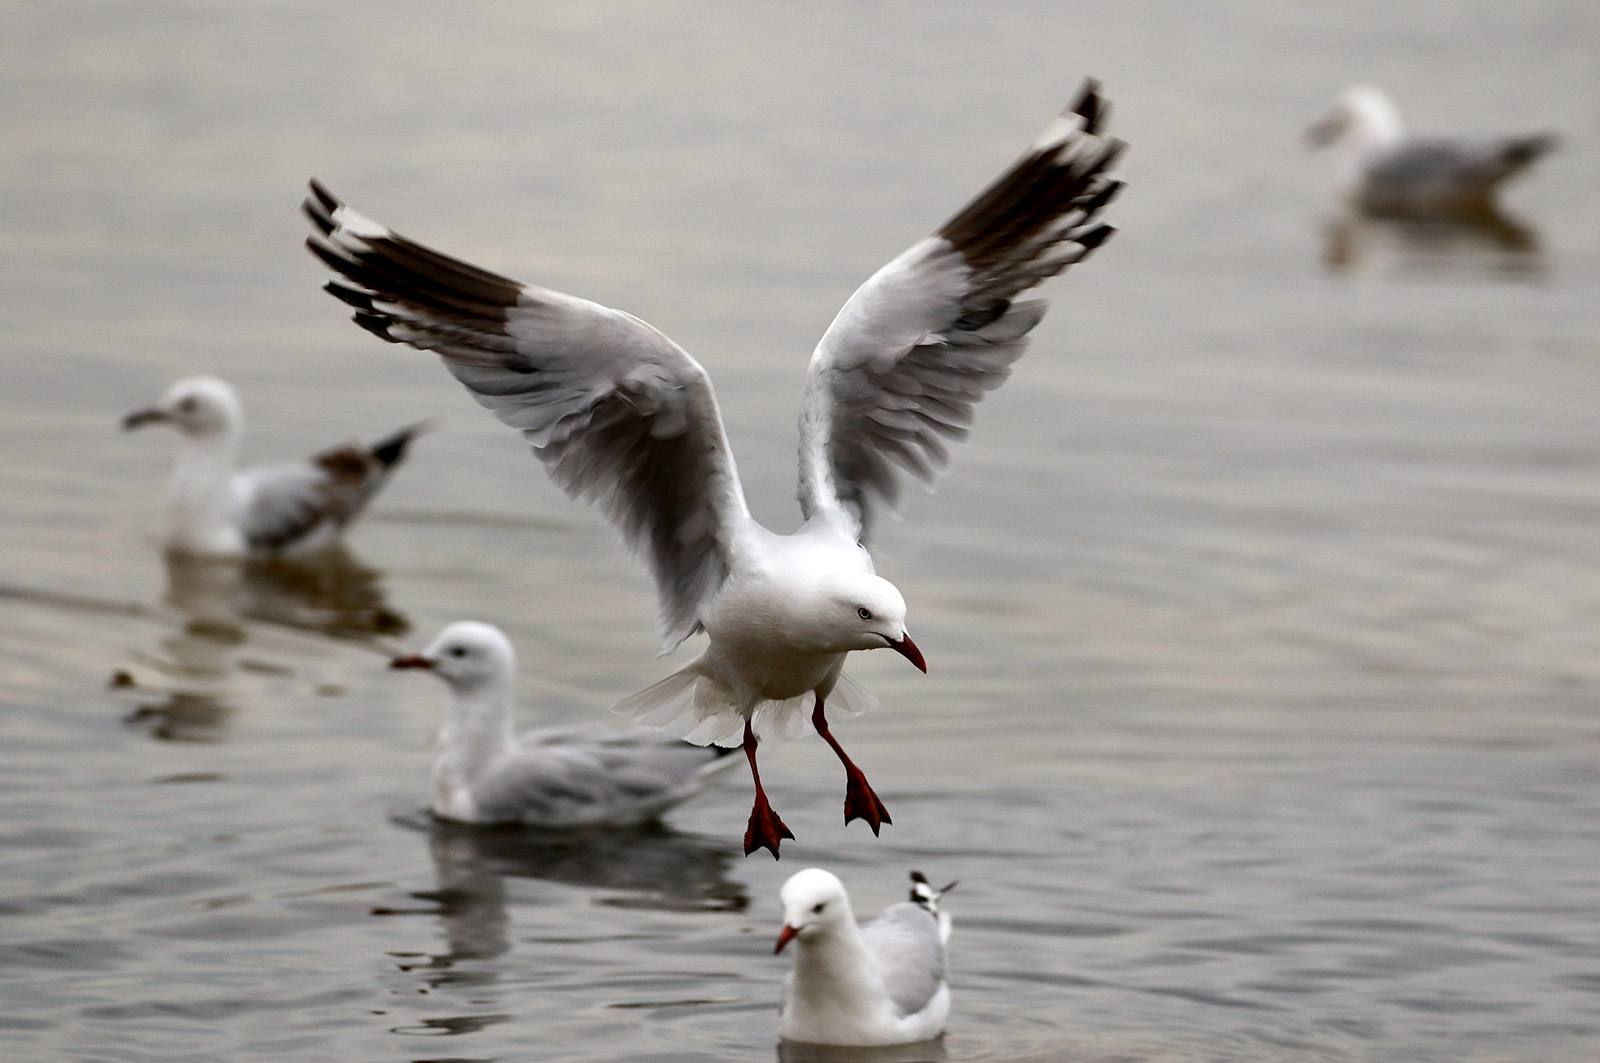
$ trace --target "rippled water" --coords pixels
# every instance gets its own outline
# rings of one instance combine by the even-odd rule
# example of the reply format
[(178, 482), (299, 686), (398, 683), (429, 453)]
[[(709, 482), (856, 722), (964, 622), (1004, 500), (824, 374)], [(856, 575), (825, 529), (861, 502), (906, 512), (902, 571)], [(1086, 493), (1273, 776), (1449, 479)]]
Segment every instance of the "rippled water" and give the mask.
[[(839, 871), (863, 913), (900, 897), (908, 868), (955, 880), (955, 1012), (945, 1049), (952, 1060), (1543, 1061), (1591, 1056), (1600, 1030), (1600, 300), (1599, 18), (1591, 4), (1210, 5), (1131, 1), (1095, 14), (1059, 4), (544, 5), (53, 2), (0, 11), (0, 336), (0, 1043), (29, 1061), (773, 1059), (778, 884), (808, 863)], [(794, 408), (807, 350), (852, 286), (975, 191), (1034, 134), (1086, 72), (1103, 78), (1130, 153), (1118, 240), (1051, 289), (1055, 309), (939, 490), (883, 535), (878, 568), (905, 589), (930, 675), (870, 656), (851, 669), (884, 703), (842, 733), (896, 817), (881, 839), (839, 824), (838, 766), (815, 741), (773, 750), (765, 775), (796, 834), (781, 863), (737, 854), (748, 798), (742, 780), (677, 811), (670, 831), (556, 839), (433, 827), (420, 811), (442, 690), (384, 670), (384, 656), (468, 615), (506, 626), (523, 654), (523, 699), (550, 721), (602, 720), (610, 702), (658, 677), (649, 583), (592, 513), (564, 501), (522, 449), (424, 356), (371, 341), (323, 294), (294, 209), (310, 174), (399, 229), (507, 272), (629, 308), (694, 350), (714, 374), (757, 515), (790, 526)], [(155, 543), (168, 441), (116, 433), (118, 417), (196, 370), (233, 378), (251, 414), (250, 455), (279, 458), (433, 415), (441, 418), (335, 565), (165, 567)], [(1565, 146), (1511, 193), (1501, 229), (1423, 229), (1342, 222), (1329, 207), (1332, 179), (1298, 134), (1354, 78), (1382, 83), (1420, 125), (1479, 133), (1554, 128)]]

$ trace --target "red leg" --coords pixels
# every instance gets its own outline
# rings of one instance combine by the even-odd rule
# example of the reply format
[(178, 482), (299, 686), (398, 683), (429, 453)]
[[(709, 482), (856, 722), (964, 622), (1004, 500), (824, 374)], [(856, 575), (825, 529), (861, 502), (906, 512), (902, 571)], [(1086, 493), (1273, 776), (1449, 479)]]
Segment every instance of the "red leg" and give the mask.
[(776, 859), (780, 858), (779, 846), (782, 839), (793, 839), (794, 835), (771, 808), (762, 786), (756, 762), (756, 751), (758, 743), (748, 718), (745, 722), (743, 748), (749, 763), (755, 787), (755, 797), (744, 841), (744, 850), (747, 856), (759, 848), (768, 848)]
[(856, 818), (865, 819), (877, 837), (881, 823), (893, 823), (886, 808), (869, 785), (865, 776), (846, 754), (839, 743), (832, 735), (824, 715), (824, 698), (818, 694), (812, 717), (814, 727), (818, 733), (832, 748), (845, 768), (847, 776), (847, 789), (844, 812), (846, 825)]

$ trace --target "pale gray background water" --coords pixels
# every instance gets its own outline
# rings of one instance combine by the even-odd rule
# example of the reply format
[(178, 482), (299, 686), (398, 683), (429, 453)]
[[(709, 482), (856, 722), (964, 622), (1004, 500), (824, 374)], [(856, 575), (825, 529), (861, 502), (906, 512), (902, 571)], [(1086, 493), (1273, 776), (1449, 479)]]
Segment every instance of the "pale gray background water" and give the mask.
[[(1600, 152), (1600, 9), (1592, 3), (1118, 3), (499, 4), (13, 0), (0, 15), (0, 1040), (4, 1057), (36, 1061), (772, 1059), (779, 883), (812, 862), (841, 872), (865, 913), (900, 896), (908, 867), (959, 880), (951, 1058), (962, 1060), (1574, 1061), (1600, 1053)], [(1055, 308), (940, 490), (883, 535), (878, 567), (905, 590), (929, 676), (886, 654), (852, 666), (884, 704), (841, 732), (894, 811), (882, 840), (840, 824), (838, 767), (815, 740), (768, 754), (773, 798), (799, 836), (780, 863), (735, 854), (749, 797), (742, 780), (672, 816), (677, 833), (610, 846), (531, 850), (524, 840), (427, 831), (419, 814), (442, 689), (383, 669), (383, 655), (465, 615), (505, 625), (523, 651), (523, 696), (550, 720), (604, 720), (611, 701), (658, 677), (650, 584), (594, 514), (562, 499), (523, 450), (425, 356), (371, 340), (324, 294), (295, 209), (310, 174), (400, 230), (495, 268), (630, 309), (674, 335), (713, 371), (757, 515), (790, 527), (794, 408), (810, 346), (856, 283), (974, 193), (1039, 130), (1088, 72), (1102, 77), (1129, 154), (1117, 241), (1050, 289)], [(246, 397), (252, 457), (284, 457), (428, 416), (441, 418), (323, 584), (164, 568), (156, 545), (168, 440), (117, 434), (117, 417), (196, 370), (227, 374)], [(1344, 237), (1329, 269), (1330, 173), (1299, 136), (1340, 87), (1359, 77), (1386, 86), (1417, 125), (1482, 133), (1556, 129), (1565, 142), (1508, 200), (1538, 246), (1368, 228)]]

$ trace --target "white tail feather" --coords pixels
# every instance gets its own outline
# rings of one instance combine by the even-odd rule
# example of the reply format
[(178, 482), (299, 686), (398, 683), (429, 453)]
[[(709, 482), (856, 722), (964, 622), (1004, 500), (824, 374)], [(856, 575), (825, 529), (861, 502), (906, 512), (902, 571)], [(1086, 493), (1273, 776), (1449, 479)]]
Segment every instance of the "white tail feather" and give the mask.
[[(656, 683), (618, 702), (611, 710), (617, 714), (698, 745), (737, 746), (742, 742), (744, 716), (730, 690), (713, 676), (704, 673), (698, 659)], [(808, 694), (778, 702), (768, 700), (757, 705), (752, 717), (752, 728), (759, 739), (795, 740), (811, 732), (812, 695)], [(830, 722), (858, 715), (878, 704), (876, 698), (842, 674), (827, 700), (825, 713)]]

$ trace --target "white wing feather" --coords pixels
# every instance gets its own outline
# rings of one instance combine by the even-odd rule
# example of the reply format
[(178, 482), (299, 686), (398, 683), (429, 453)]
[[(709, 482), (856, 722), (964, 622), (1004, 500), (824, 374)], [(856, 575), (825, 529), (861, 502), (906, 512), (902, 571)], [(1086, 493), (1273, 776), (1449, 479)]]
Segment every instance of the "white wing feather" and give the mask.
[(928, 485), (948, 460), (947, 443), (964, 439), (981, 396), (1001, 384), (1026, 346), (1026, 334), (1043, 318), (1044, 301), (1012, 303), (1014, 297), (1086, 256), (1113, 232), (1094, 218), (1122, 186), (1107, 176), (1124, 145), (1099, 133), (1107, 107), (1092, 84), (1010, 169), (933, 235), (912, 246), (873, 275), (849, 299), (823, 337), (812, 358), (801, 419), (799, 499), (804, 516), (833, 509), (855, 523), (865, 544), (877, 511), (897, 505), (903, 472)]
[(643, 555), (658, 585), (665, 653), (700, 628), (698, 609), (725, 579), (739, 526), (749, 515), (709, 379), (699, 364), (663, 334), (633, 316), (583, 299), (517, 282), (433, 251), (355, 213), (315, 182), (303, 208), (320, 232), (307, 241), (312, 252), (349, 283), (329, 282), (328, 291), (356, 308), (355, 321), (384, 339), (435, 352), (475, 399), (508, 425), (522, 432), (554, 481), (570, 496), (597, 503), (635, 553)]

